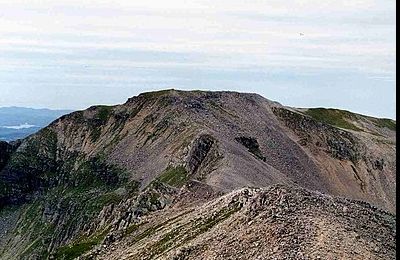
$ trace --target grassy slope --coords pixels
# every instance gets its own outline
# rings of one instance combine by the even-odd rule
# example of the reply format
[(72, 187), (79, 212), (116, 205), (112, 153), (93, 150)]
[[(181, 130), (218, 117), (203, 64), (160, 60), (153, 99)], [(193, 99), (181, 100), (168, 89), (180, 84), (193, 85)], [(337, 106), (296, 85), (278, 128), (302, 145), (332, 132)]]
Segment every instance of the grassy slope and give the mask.
[(304, 113), (318, 121), (338, 127), (351, 130), (358, 131), (364, 131), (358, 127), (354, 124), (352, 122), (363, 119), (367, 119), (373, 122), (376, 127), (383, 128), (387, 128), (393, 131), (396, 131), (396, 121), (390, 119), (384, 118), (375, 118), (354, 113), (344, 110), (335, 109), (327, 108), (309, 108)]

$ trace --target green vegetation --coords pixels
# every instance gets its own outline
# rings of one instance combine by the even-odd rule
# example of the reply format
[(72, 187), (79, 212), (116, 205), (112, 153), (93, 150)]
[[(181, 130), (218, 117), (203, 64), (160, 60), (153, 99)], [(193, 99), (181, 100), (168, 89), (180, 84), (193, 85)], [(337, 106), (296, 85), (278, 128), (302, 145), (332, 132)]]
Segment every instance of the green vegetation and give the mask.
[(106, 123), (110, 116), (111, 112), (113, 108), (112, 106), (107, 106), (101, 105), (103, 106), (98, 106), (98, 110), (96, 118), (100, 120), (102, 123)]
[(93, 212), (94, 215), (98, 213), (104, 206), (113, 204), (117, 204), (121, 201), (122, 197), (122, 196), (114, 192), (107, 192), (109, 193), (102, 194), (97, 197), (90, 202), (89, 202), (87, 206), (86, 207), (88, 213)]
[(227, 219), (241, 208), (239, 204), (234, 204), (229, 207), (225, 207), (216, 213), (205, 219), (198, 219), (193, 226), (189, 228), (188, 232), (184, 231), (184, 226), (179, 226), (166, 234), (151, 247), (150, 252), (149, 258), (151, 259), (158, 255), (163, 253), (173, 246), (174, 242), (183, 239), (180, 243), (181, 245), (208, 231), (216, 225)]
[(87, 238), (84, 238), (77, 241), (71, 245), (63, 246), (65, 247), (60, 247), (55, 254), (55, 258), (57, 259), (70, 260), (74, 259), (80, 256), (86, 252), (92, 249), (97, 245), (98, 245), (102, 242), (109, 231), (109, 229), (105, 229), (104, 231), (100, 232), (97, 233)]
[(45, 128), (40, 131), (40, 135), (37, 137), (39, 138), (37, 146), (38, 145), (40, 145), (42, 149), (43, 149), (49, 154), (53, 156), (55, 160), (57, 149), (57, 136), (56, 132), (49, 128)]
[[(313, 118), (318, 121), (342, 128), (347, 129), (358, 131), (363, 131), (349, 121), (353, 120), (357, 120), (359, 115), (352, 113), (348, 111), (336, 109), (315, 108), (311, 108), (304, 112)], [(396, 121), (390, 119), (384, 118), (375, 118), (367, 116), (362, 116), (369, 119), (378, 127), (383, 128), (387, 128), (391, 130), (396, 131)]]
[(320, 122), (332, 125), (337, 127), (358, 131), (362, 131), (362, 130), (347, 120), (356, 120), (357, 118), (356, 114), (352, 113), (348, 111), (336, 109), (316, 108), (310, 108), (305, 111), (305, 114)]
[(24, 251), (21, 253), (20, 258), (25, 259), (34, 252), (44, 257), (47, 256), (46, 248), (42, 244), (48, 242), (50, 237), (54, 231), (55, 227), (51, 223), (43, 222), (42, 219), (42, 208), (39, 202), (37, 201), (29, 205), (25, 205), (22, 209), (22, 213), (18, 221), (17, 226), (15, 230), (15, 235), (21, 235), (34, 234), (30, 241), (25, 241), (30, 244), (26, 244)]
[(126, 184), (124, 186), (127, 192), (127, 194), (131, 195), (136, 194), (139, 192), (140, 184), (140, 182), (133, 180), (129, 181), (126, 182), (124, 181)]
[(194, 229), (194, 233), (189, 236), (186, 240), (190, 240), (201, 234), (206, 232), (219, 223), (227, 219), (233, 214), (240, 210), (241, 208), (240, 204), (235, 204), (229, 207), (226, 207), (222, 209), (216, 214), (211, 216), (203, 221), (201, 221), (195, 225)]
[(92, 127), (91, 133), (90, 138), (91, 136), (91, 141), (94, 142), (95, 142), (100, 138), (101, 132), (101, 128), (99, 127)]
[[(181, 215), (178, 216), (170, 219), (169, 219), (162, 223), (152, 226), (148, 228), (142, 232), (136, 235), (132, 241), (132, 243), (136, 243), (141, 240), (153, 234), (155, 234), (155, 232), (161, 228), (165, 227), (167, 224), (174, 220)], [(139, 227), (147, 223), (148, 222), (144, 222), (140, 224), (135, 224), (127, 229), (127, 233), (129, 229), (129, 233), (126, 234), (129, 234), (136, 231)]]
[[(22, 208), (21, 215), (14, 234), (26, 237), (24, 251), (18, 257), (24, 259), (31, 255), (38, 255), (42, 259), (46, 259), (48, 255), (47, 248), (54, 241), (61, 241), (65, 238), (67, 230), (76, 230), (78, 234), (86, 224), (91, 222), (105, 206), (119, 203), (128, 192), (131, 196), (135, 196), (139, 187), (136, 181), (128, 181), (128, 174), (117, 166), (108, 164), (105, 156), (98, 156), (88, 159), (78, 153), (66, 155), (64, 161), (56, 162), (53, 152), (57, 150), (50, 146), (42, 148), (44, 142), (38, 142), (39, 138), (47, 140), (49, 144), (55, 143), (56, 137), (52, 132), (45, 132), (44, 134), (31, 140), (24, 149), (16, 153), (13, 159), (12, 170), (25, 173), (28, 181), (21, 181), (23, 187), (18, 191), (21, 196), (40, 190), (42, 194)], [(71, 246), (60, 249), (62, 254), (66, 256), (66, 259), (70, 259), (92, 248), (98, 241), (99, 236), (93, 236), (82, 241), (78, 241)], [(10, 196), (17, 193), (6, 183), (0, 185), (1, 196)], [(59, 215), (60, 220), (56, 222), (50, 220)], [(29, 187), (26, 183), (32, 183)]]
[(143, 225), (149, 223), (147, 221), (137, 224), (133, 224), (128, 227), (125, 231), (125, 235), (124, 233), (125, 236), (130, 234), (136, 231)]
[[(21, 257), (28, 256), (34, 252), (44, 258), (48, 253), (46, 250), (49, 243), (53, 240), (61, 240), (65, 235), (64, 231), (70, 229), (79, 231), (87, 223), (97, 216), (100, 211), (104, 206), (121, 201), (122, 197), (113, 191), (109, 192), (99, 189), (91, 189), (84, 190), (78, 187), (68, 188), (58, 187), (49, 190), (47, 195), (27, 206), (18, 223), (17, 232), (21, 235), (27, 236), (31, 235), (32, 239), (26, 248)], [(56, 252), (56, 259), (73, 259), (92, 248), (103, 240), (109, 230), (103, 230), (102, 232), (98, 232), (86, 238), (79, 238), (73, 244), (59, 248)], [(44, 218), (44, 212), (48, 212), (45, 215), (51, 216), (58, 213), (62, 216), (62, 220), (56, 226)], [(69, 211), (69, 215), (64, 213)], [(44, 211), (45, 207), (48, 210)]]
[(173, 243), (173, 241), (180, 237), (178, 236), (181, 235), (181, 227), (179, 227), (168, 233), (154, 244), (149, 251), (150, 253), (149, 257), (150, 259), (157, 255), (162, 253), (166, 251)]
[[(173, 120), (172, 116), (168, 116), (164, 118), (155, 126), (155, 127), (154, 131), (148, 135), (143, 145), (143, 146), (147, 144), (150, 141), (152, 143), (163, 133), (167, 130)], [(154, 119), (151, 120), (155, 120), (155, 117)]]
[(88, 242), (84, 242), (74, 245), (63, 247), (58, 250), (55, 256), (56, 259), (66, 259), (64, 260), (74, 259), (78, 257), (91, 249), (97, 244), (95, 243), (90, 241)]
[(8, 206), (5, 206), (1, 208), (0, 209), (0, 219), (3, 218), (16, 211), (18, 211), (18, 207), (16, 206), (10, 205), (6, 205)]
[(187, 180), (189, 176), (187, 170), (182, 166), (177, 166), (175, 167), (169, 166), (157, 180), (165, 184), (178, 188), (183, 186)]
[(83, 161), (80, 165), (77, 170), (72, 173), (75, 181), (78, 181), (77, 186), (91, 187), (108, 186), (112, 188), (119, 183), (121, 183), (122, 179), (126, 178), (124, 171), (118, 167), (114, 165), (109, 165), (102, 156), (97, 156)]
[(391, 130), (396, 131), (396, 121), (390, 119), (384, 118), (379, 118), (381, 119), (376, 119), (375, 122), (376, 126), (383, 128), (385, 128), (385, 127)]
[[(40, 216), (40, 206), (38, 202), (35, 202), (31, 204), (24, 207), (21, 217), (20, 221), (18, 222), (17, 229), (16, 229), (18, 233), (22, 233), (23, 234), (27, 232), (31, 227), (32, 223), (34, 223), (41, 220), (37, 217)], [(37, 231), (38, 235), (41, 233), (40, 230), (34, 230)], [(38, 228), (35, 224), (34, 228)]]
[(57, 166), (56, 160), (57, 144), (57, 135), (53, 130), (46, 128), (39, 132), (38, 134), (31, 137), (26, 141), (24, 148), (14, 153), (9, 160), (8, 164), (8, 168), (10, 172), (18, 173), (19, 177), (19, 181), (12, 187), (6, 182), (0, 184), (0, 198), (12, 196), (16, 196), (16, 192), (22, 193), (31, 191), (35, 186), (38, 181), (45, 183), (54, 177)]
[(101, 134), (101, 128), (108, 120), (111, 114), (113, 107), (111, 106), (97, 106), (97, 113), (93, 120), (89, 121), (89, 126), (91, 130), (91, 138), (92, 142), (94, 142), (98, 140)]
[[(152, 226), (148, 228), (142, 232), (136, 235), (132, 241), (132, 244), (139, 242), (141, 240), (154, 234), (159, 230), (165, 227), (169, 224), (175, 222), (175, 220), (186, 214), (187, 214), (193, 211), (193, 209), (190, 209), (167, 220), (159, 224)], [(168, 241), (174, 238), (178, 238), (180, 233), (180, 227), (170, 232), (160, 240), (156, 242), (156, 243), (150, 251), (149, 258), (153, 257), (157, 254), (164, 251), (168, 248)], [(149, 222), (144, 222), (139, 224), (134, 224), (127, 228), (125, 235), (130, 234), (138, 230), (140, 226), (148, 223)]]
[(68, 115), (68, 117), (71, 117), (74, 122), (78, 124), (81, 124), (85, 122), (84, 111), (76, 111)]
[[(158, 229), (162, 227), (162, 224), (154, 226), (153, 226), (147, 229), (141, 233), (135, 236), (132, 242), (133, 243), (135, 243), (155, 233)], [(135, 231), (134, 229), (132, 232)]]

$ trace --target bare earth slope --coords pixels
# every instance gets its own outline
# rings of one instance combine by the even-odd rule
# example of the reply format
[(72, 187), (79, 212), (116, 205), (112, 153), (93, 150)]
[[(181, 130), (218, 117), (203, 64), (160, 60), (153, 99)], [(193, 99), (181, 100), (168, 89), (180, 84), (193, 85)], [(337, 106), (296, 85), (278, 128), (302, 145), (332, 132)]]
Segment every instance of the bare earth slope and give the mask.
[[(32, 259), (50, 258), (71, 259), (94, 249), (111, 234), (117, 240), (125, 238), (123, 234), (140, 222), (142, 217), (174, 207), (181, 209), (193, 205), (197, 207), (224, 194), (245, 187), (265, 187), (275, 184), (293, 185), (327, 194), (365, 201), (389, 212), (395, 212), (396, 175), (395, 148), (395, 122), (388, 119), (378, 119), (339, 110), (288, 108), (255, 94), (228, 92), (214, 92), (166, 90), (139, 95), (118, 106), (98, 106), (66, 115), (55, 121), (48, 127), (1, 152), (0, 187), (1, 227), (5, 230), (0, 236), (0, 257), (7, 259), (19, 258)], [(363, 244), (367, 254), (371, 245)], [(372, 249), (371, 255), (379, 254)]]

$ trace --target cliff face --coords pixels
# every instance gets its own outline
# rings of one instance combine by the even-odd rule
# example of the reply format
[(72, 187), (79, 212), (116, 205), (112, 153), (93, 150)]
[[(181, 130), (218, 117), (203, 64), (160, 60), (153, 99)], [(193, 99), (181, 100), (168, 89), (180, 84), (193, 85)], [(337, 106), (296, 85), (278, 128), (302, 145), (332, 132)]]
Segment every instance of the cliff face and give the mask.
[[(112, 106), (98, 106), (63, 116), (38, 133), (24, 140), (15, 152), (6, 144), (0, 146), (0, 198), (1, 214), (11, 221), (3, 221), (5, 232), (0, 235), (0, 256), (7, 259), (16, 255), (31, 258), (78, 255), (91, 249), (110, 234), (116, 239), (144, 216), (168, 207), (183, 207), (204, 202), (236, 189), (247, 187), (265, 187), (277, 183), (297, 186), (328, 194), (366, 201), (391, 212), (395, 212), (395, 121), (377, 119), (338, 110), (288, 108), (257, 95), (228, 92), (186, 92), (169, 90), (160, 92), (146, 93), (130, 99), (124, 105)], [(84, 241), (84, 246), (79, 247), (79, 252), (65, 253), (67, 247), (80, 239)]]

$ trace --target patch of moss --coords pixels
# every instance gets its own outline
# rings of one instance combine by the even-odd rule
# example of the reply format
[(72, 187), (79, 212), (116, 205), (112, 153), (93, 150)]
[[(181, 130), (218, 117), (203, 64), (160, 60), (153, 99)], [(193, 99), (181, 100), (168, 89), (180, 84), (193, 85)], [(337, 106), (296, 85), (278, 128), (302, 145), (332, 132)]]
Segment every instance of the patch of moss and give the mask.
[(5, 217), (6, 216), (7, 216), (12, 213), (18, 210), (18, 206), (11, 205), (7, 205), (7, 206), (0, 208), (0, 219)]
[(83, 161), (80, 165), (77, 170), (72, 173), (73, 181), (79, 186), (89, 187), (110, 186), (108, 187), (113, 188), (118, 185), (122, 185), (127, 178), (127, 174), (124, 170), (120, 168), (115, 165), (108, 164), (104, 156), (99, 155)]
[(140, 182), (133, 180), (132, 180), (128, 182), (123, 186), (127, 189), (126, 190), (129, 195), (136, 194), (139, 192), (140, 184)]
[(90, 134), (91, 140), (92, 142), (96, 142), (100, 137), (101, 133), (101, 128), (99, 127), (93, 127), (91, 131), (91, 136)]
[[(56, 146), (52, 147), (56, 140), (54, 132), (41, 132), (41, 137), (36, 137), (29, 141), (24, 148), (15, 155), (10, 170), (21, 174), (21, 189), (14, 183), (10, 185), (4, 182), (0, 182), (0, 202), (3, 195), (24, 198), (25, 193), (30, 202), (21, 207), (21, 215), (15, 229), (15, 235), (26, 237), (23, 251), (17, 258), (26, 259), (33, 254), (42, 259), (46, 259), (48, 246), (55, 241), (62, 241), (67, 236), (71, 236), (68, 232), (74, 229), (78, 235), (85, 226), (93, 220), (105, 206), (119, 203), (127, 194), (126, 189), (132, 197), (138, 190), (138, 183), (134, 181), (128, 182), (128, 174), (123, 169), (108, 163), (105, 156), (99, 156), (88, 159), (80, 153), (65, 155), (64, 161), (55, 161)], [(77, 252), (81, 252), (93, 245), (91, 241), (86, 240), (81, 243), (74, 244), (68, 255), (73, 255)], [(62, 220), (55, 223), (50, 220), (59, 215)], [(35, 191), (36, 199), (28, 196)], [(50, 147), (41, 147), (49, 143)], [(33, 186), (27, 186), (30, 182)]]
[(35, 226), (40, 219), (37, 217), (40, 216), (40, 206), (38, 202), (33, 203), (25, 206), (25, 208), (21, 217), (18, 222), (17, 226), (17, 230), (18, 232), (23, 234), (29, 231), (32, 226), (36, 227)]
[[(163, 118), (155, 127), (153, 132), (148, 135), (143, 145), (143, 146), (147, 144), (150, 141), (152, 143), (163, 133), (167, 130), (171, 123), (171, 121), (174, 119), (170, 116), (166, 116), (168, 117)], [(155, 120), (155, 118), (154, 118), (151, 120)]]
[[(61, 231), (60, 233), (54, 232), (49, 235), (53, 238), (62, 237), (65, 235), (64, 230), (70, 229), (79, 231), (86, 223), (90, 223), (93, 218), (97, 217), (100, 211), (107, 205), (119, 203), (124, 197), (114, 191), (108, 191), (108, 188), (100, 186), (101, 187), (85, 188), (79, 186), (77, 187), (69, 187), (65, 188), (59, 187), (53, 190), (49, 191), (46, 204), (48, 208), (53, 208), (53, 205), (58, 205), (62, 212), (66, 211), (70, 212), (68, 216), (65, 216), (63, 221), (57, 229)], [(106, 230), (100, 231), (88, 237), (82, 237), (77, 239), (70, 245), (61, 247), (56, 250), (56, 259), (73, 259), (91, 249), (102, 241), (108, 232), (107, 228)], [(37, 227), (42, 225), (40, 223), (36, 223)]]
[(87, 238), (82, 239), (77, 241), (71, 245), (60, 247), (54, 255), (56, 259), (71, 260), (76, 258), (80, 256), (86, 252), (92, 249), (97, 245), (101, 243), (109, 231), (110, 230), (106, 229), (103, 231), (95, 234)]
[(94, 244), (90, 242), (85, 242), (87, 243), (80, 243), (75, 245), (63, 247), (58, 250), (55, 256), (56, 259), (63, 259), (65, 260), (74, 259), (78, 257), (84, 253), (90, 250), (95, 244)]
[(202, 233), (206, 232), (219, 223), (227, 219), (232, 215), (241, 209), (241, 207), (238, 203), (229, 207), (226, 207), (217, 212), (217, 214), (213, 215), (210, 217), (199, 223), (195, 226), (195, 236), (197, 236)]
[[(6, 171), (0, 173), (0, 203), (9, 201), (10, 199), (15, 200), (17, 199), (23, 201), (26, 194), (38, 189), (38, 187), (46, 187), (50, 185), (54, 179), (54, 174), (57, 170), (58, 164), (56, 160), (57, 148), (57, 134), (52, 130), (47, 128), (32, 136), (24, 142), (24, 147), (18, 151), (14, 152), (8, 162)], [(6, 177), (2, 174), (11, 174), (12, 178)]]
[(149, 223), (147, 222), (143, 222), (138, 224), (133, 224), (129, 226), (127, 227), (129, 228), (126, 228), (124, 235), (128, 235), (136, 231), (143, 225)]
[(28, 259), (29, 257), (34, 251), (39, 249), (39, 251), (41, 251), (43, 256), (46, 256), (47, 254), (44, 250), (44, 249), (40, 247), (41, 245), (40, 236), (33, 241), (33, 242), (29, 244), (21, 254), (21, 259)]
[(91, 138), (92, 142), (94, 142), (98, 140), (101, 134), (102, 125), (103, 125), (109, 120), (113, 107), (111, 106), (97, 106), (97, 112), (94, 118), (89, 121), (89, 127), (91, 131)]
[(171, 166), (166, 169), (158, 179), (158, 181), (159, 181), (165, 184), (178, 188), (183, 186), (187, 180), (189, 176), (187, 171), (184, 166), (179, 166), (173, 167)]
[(155, 258), (154, 257), (170, 250), (174, 246), (174, 242), (180, 240), (180, 245), (184, 244), (198, 236), (206, 232), (212, 228), (219, 223), (229, 218), (231, 215), (240, 210), (241, 206), (239, 204), (235, 204), (228, 207), (223, 208), (215, 214), (205, 219), (201, 219), (196, 222), (193, 227), (190, 228), (190, 232), (184, 232), (183, 226), (179, 226), (171, 231), (169, 232), (154, 244), (149, 251), (150, 252), (149, 259)]
[(155, 193), (151, 193), (149, 194), (149, 198), (150, 204), (152, 204), (153, 205), (158, 203), (161, 196), (159, 195), (161, 194)]
[(385, 128), (385, 127), (393, 131), (396, 131), (396, 121), (389, 119), (385, 118), (375, 119), (375, 125), (381, 128)]
[[(65, 236), (64, 231), (70, 229), (79, 231), (85, 224), (89, 223), (98, 216), (99, 212), (106, 206), (112, 204), (117, 204), (122, 200), (122, 196), (114, 192), (106, 192), (99, 190), (89, 190), (81, 192), (78, 192), (74, 189), (69, 189), (60, 193), (62, 193), (64, 197), (60, 200), (55, 197), (54, 201), (50, 203), (48, 207), (53, 204), (60, 205), (61, 208), (70, 212), (69, 216), (65, 216), (63, 223), (57, 228), (62, 232), (50, 234), (53, 238)], [(89, 250), (101, 242), (109, 230), (104, 230), (87, 237), (76, 239), (72, 245), (66, 246), (56, 250), (59, 255), (60, 253), (70, 255), (81, 252), (81, 250), (85, 251)]]
[[(162, 224), (158, 224), (160, 225), (153, 226), (147, 229), (141, 233), (135, 236), (132, 242), (132, 243), (136, 243), (145, 238), (153, 234), (161, 227), (162, 227)], [(132, 230), (132, 232), (134, 231), (136, 230)]]
[[(172, 223), (177, 219), (184, 215), (189, 213), (193, 211), (193, 209), (190, 209), (167, 220), (159, 224), (152, 226), (148, 228), (144, 231), (136, 235), (133, 240), (132, 243), (133, 244), (153, 234), (161, 228), (165, 227), (168, 224)], [(139, 227), (145, 224), (147, 224), (147, 222), (143, 222), (143, 223), (131, 225), (127, 230), (129, 230), (129, 232), (125, 233), (128, 234), (132, 233), (138, 230)]]
[(107, 106), (101, 105), (103, 106), (98, 106), (98, 111), (96, 117), (98, 119), (103, 123), (107, 123), (105, 122), (109, 119), (112, 109), (114, 108), (111, 106)]
[(122, 196), (114, 192), (109, 192), (104, 194), (103, 194), (92, 200), (86, 208), (88, 212), (98, 213), (105, 205), (117, 204), (122, 200)]
[[(127, 186), (132, 194), (139, 188), (137, 182), (126, 182), (126, 173), (115, 166), (109, 165), (100, 157), (88, 160), (78, 156), (71, 156), (70, 160), (81, 166), (77, 169), (73, 169), (67, 160), (65, 165), (59, 165), (59, 179), (54, 176), (51, 178), (59, 184), (55, 187), (45, 186), (46, 190), (39, 198), (26, 205), (22, 213), (16, 229), (17, 234), (28, 237), (26, 248), (19, 257), (28, 256), (32, 254), (37, 255), (46, 260), (47, 248), (50, 243), (55, 240), (60, 240), (64, 238), (67, 230), (75, 230), (79, 233), (82, 227), (96, 217), (103, 207), (112, 204), (118, 204), (127, 194), (116, 190)], [(73, 257), (75, 253), (79, 253), (86, 250), (93, 245), (91, 241), (84, 241), (81, 243), (76, 243), (69, 249), (63, 248), (67, 251), (67, 255)], [(47, 219), (55, 214), (59, 214), (63, 220), (54, 224)], [(49, 176), (50, 174), (38, 172), (39, 176), (42, 181), (44, 175)], [(63, 171), (69, 173), (63, 177)]]
[(166, 251), (173, 243), (173, 241), (174, 241), (178, 238), (182, 231), (181, 228), (183, 227), (179, 227), (169, 232), (154, 244), (149, 251), (150, 252), (149, 257), (151, 259), (157, 255), (158, 255)]
[(342, 128), (347, 129), (358, 131), (362, 131), (363, 130), (359, 128), (347, 120), (356, 120), (357, 116), (354, 114), (348, 111), (336, 109), (316, 108), (309, 108), (311, 109), (307, 109), (304, 113), (309, 116), (318, 121), (324, 123), (334, 126)]
[(54, 233), (55, 227), (53, 224), (46, 222), (42, 220), (42, 207), (40, 203), (36, 201), (36, 202), (23, 206), (22, 213), (18, 221), (16, 229), (14, 231), (16, 235), (26, 236), (31, 233), (30, 240), (25, 241), (28, 243), (18, 257), (21, 259), (26, 259), (33, 254), (32, 253), (43, 256), (43, 259), (47, 254), (46, 247), (43, 245), (49, 241), (50, 237)]

